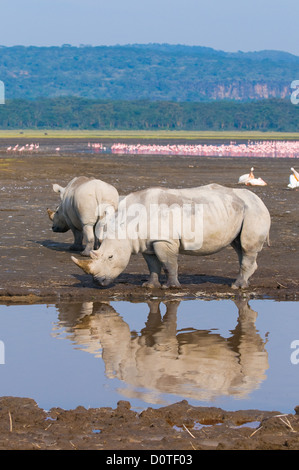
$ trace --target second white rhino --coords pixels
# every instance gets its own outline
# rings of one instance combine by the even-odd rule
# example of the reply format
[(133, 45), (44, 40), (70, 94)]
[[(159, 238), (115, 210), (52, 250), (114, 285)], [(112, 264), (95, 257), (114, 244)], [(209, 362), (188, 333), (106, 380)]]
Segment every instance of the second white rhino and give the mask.
[(48, 214), (52, 223), (52, 230), (55, 232), (64, 232), (71, 230), (74, 237), (74, 243), (70, 247), (70, 251), (82, 251), (82, 256), (89, 256), (90, 251), (99, 247), (99, 242), (98, 237), (94, 234), (99, 232), (99, 227), (105, 212), (106, 207), (112, 207), (116, 210), (118, 206), (119, 197), (117, 189), (113, 186), (105, 182), (98, 179), (81, 176), (72, 179), (65, 188), (57, 184), (53, 184), (53, 190), (60, 195), (61, 202), (56, 211), (47, 210)]
[[(126, 268), (132, 254), (142, 253), (150, 272), (149, 280), (144, 285), (150, 287), (160, 287), (160, 273), (163, 268), (168, 279), (163, 287), (179, 287), (178, 274), (178, 254), (203, 256), (215, 253), (229, 245), (235, 249), (238, 255), (240, 267), (238, 277), (231, 287), (236, 288), (244, 288), (248, 286), (248, 281), (257, 268), (256, 259), (265, 242), (269, 241), (270, 213), (260, 198), (248, 189), (233, 189), (214, 184), (201, 187), (181, 189), (150, 188), (129, 194), (119, 204), (118, 211), (108, 224), (109, 229), (99, 249), (90, 253), (91, 260), (79, 260), (72, 256), (72, 260), (102, 286), (107, 286)], [(153, 219), (167, 225), (172, 220), (172, 232), (167, 235), (167, 229), (162, 236), (152, 234)], [(184, 214), (187, 219), (187, 229), (182, 231), (182, 222)], [(135, 216), (133, 208), (146, 208)], [(192, 225), (197, 227), (195, 235), (188, 230)], [(133, 237), (131, 233), (132, 222), (137, 231)], [(153, 218), (152, 207), (156, 208), (158, 216)], [(193, 210), (195, 205), (202, 209), (197, 212)], [(120, 228), (121, 235), (112, 232)], [(167, 212), (167, 207), (176, 209)]]

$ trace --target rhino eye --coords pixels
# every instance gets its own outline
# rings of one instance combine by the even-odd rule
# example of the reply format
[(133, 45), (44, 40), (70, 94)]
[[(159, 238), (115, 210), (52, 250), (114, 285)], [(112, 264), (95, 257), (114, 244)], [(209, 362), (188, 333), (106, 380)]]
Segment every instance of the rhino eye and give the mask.
[(111, 255), (107, 258), (110, 259), (114, 258), (113, 257), (113, 255)]

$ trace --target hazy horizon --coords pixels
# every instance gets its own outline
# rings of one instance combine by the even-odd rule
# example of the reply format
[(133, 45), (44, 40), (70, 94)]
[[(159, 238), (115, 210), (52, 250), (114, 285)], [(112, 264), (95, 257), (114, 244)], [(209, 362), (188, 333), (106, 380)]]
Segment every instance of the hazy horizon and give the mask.
[(299, 15), (299, 2), (295, 0), (249, 0), (225, 0), (212, 0), (208, 2), (201, 0), (154, 0), (150, 2), (138, 0), (108, 0), (49, 0), (1, 0), (0, 17), (1, 22), (0, 37), (0, 44), (9, 47), (17, 45), (41, 47), (61, 46), (67, 44), (77, 47), (81, 44), (96, 46), (104, 46), (142, 44), (150, 43), (208, 47), (223, 52), (251, 52), (268, 50), (286, 52), (299, 56), (299, 47), (297, 19)]
[(77, 48), (92, 47), (94, 48), (99, 47), (122, 47), (145, 46), (155, 45), (164, 46), (171, 46), (194, 47), (210, 49), (217, 52), (222, 52), (230, 54), (244, 53), (245, 54), (250, 53), (271, 52), (275, 52), (289, 54), (298, 57), (299, 53), (297, 54), (285, 50), (279, 49), (259, 49), (244, 51), (242, 50), (234, 51), (219, 49), (198, 44), (193, 45), (180, 43), (153, 43), (142, 43), (112, 44), (99, 44), (95, 45), (89, 44), (74, 44), (66, 43), (58, 45), (40, 45), (30, 44), (26, 45), (22, 44), (6, 45), (0, 44), (0, 48), (25, 47), (47, 48), (56, 47), (73, 47)]

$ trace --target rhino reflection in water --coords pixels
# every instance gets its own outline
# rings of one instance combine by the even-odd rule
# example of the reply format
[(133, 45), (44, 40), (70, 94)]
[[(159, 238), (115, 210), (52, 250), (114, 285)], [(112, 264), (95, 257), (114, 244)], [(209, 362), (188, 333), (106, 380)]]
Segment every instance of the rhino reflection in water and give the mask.
[[(268, 355), (265, 349), (265, 343), (257, 332), (255, 325), (257, 314), (249, 306), (246, 301), (235, 302), (239, 312), (237, 323), (229, 338), (225, 338), (208, 330), (177, 330), (177, 312), (180, 302), (176, 301), (165, 302), (166, 312), (162, 318), (159, 301), (148, 302), (149, 312), (147, 320), (139, 335), (135, 332), (131, 332), (128, 325), (110, 304), (89, 302), (78, 305), (59, 305), (59, 328), (67, 333), (67, 338), (84, 350), (98, 357), (102, 356), (105, 366), (105, 373), (108, 378), (117, 378), (128, 385), (131, 389), (121, 390), (122, 394), (132, 397), (145, 398), (152, 403), (159, 402), (159, 393), (169, 393), (200, 400), (211, 400), (218, 396), (227, 395), (241, 398), (256, 389), (265, 378), (265, 372), (268, 368)], [(141, 388), (148, 389), (144, 393), (139, 390)], [(151, 391), (149, 400), (147, 391)], [(55, 334), (59, 337), (59, 330)]]

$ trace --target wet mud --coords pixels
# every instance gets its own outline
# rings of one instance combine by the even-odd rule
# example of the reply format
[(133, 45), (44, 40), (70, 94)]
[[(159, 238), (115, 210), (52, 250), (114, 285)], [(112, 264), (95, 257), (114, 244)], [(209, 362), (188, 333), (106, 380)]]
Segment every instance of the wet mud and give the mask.
[[(216, 158), (165, 156), (152, 156), (63, 153), (63, 145), (59, 156), (55, 151), (58, 142), (47, 142), (38, 154), (9, 155), (4, 150), (10, 142), (1, 141), (0, 146), (0, 187), (1, 195), (0, 218), (1, 249), (0, 256), (0, 303), (5, 304), (89, 300), (101, 302), (111, 300), (147, 301), (154, 297), (158, 299), (199, 298), (270, 298), (278, 300), (298, 300), (299, 286), (298, 253), (299, 243), (298, 190), (287, 189), (291, 166), (298, 168), (298, 159), (242, 158)], [(179, 187), (191, 187), (214, 182), (236, 188), (239, 175), (249, 172), (251, 166), (255, 167), (255, 174), (262, 177), (269, 185), (249, 189), (261, 197), (270, 211), (272, 222), (269, 247), (265, 246), (258, 258), (258, 269), (251, 279), (251, 287), (237, 292), (230, 287), (238, 272), (238, 261), (235, 252), (229, 247), (219, 253), (203, 258), (184, 256), (179, 257), (179, 277), (181, 288), (168, 290), (143, 288), (142, 284), (148, 277), (147, 267), (141, 255), (132, 256), (128, 266), (111, 287), (100, 288), (72, 262), (69, 247), (73, 241), (71, 233), (53, 233), (46, 208), (55, 209), (60, 201), (52, 189), (53, 182), (64, 186), (75, 176), (84, 175), (99, 178), (115, 186), (121, 195), (150, 186)], [(117, 408), (63, 410), (59, 409), (43, 410), (30, 398), (2, 397), (0, 401), (0, 449), (190, 449), (299, 449), (299, 418), (295, 409), (292, 415), (284, 416), (276, 409), (272, 413), (254, 410), (231, 412), (213, 408), (192, 407), (185, 401), (157, 410), (149, 408), (140, 413), (131, 410), (129, 402), (119, 402)]]
[(17, 450), (177, 450), (298, 450), (299, 416), (298, 414), (283, 415), (278, 412), (265, 412), (254, 410), (229, 412), (220, 408), (191, 406), (185, 401), (157, 409), (149, 408), (139, 413), (130, 409), (130, 402), (120, 401), (115, 409), (109, 408), (86, 409), (79, 407), (74, 410), (52, 409), (48, 412), (39, 408), (34, 401), (26, 398), (5, 398), (0, 398), (0, 449)]

